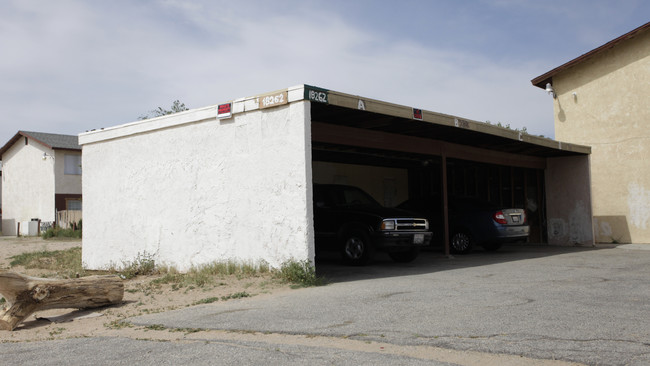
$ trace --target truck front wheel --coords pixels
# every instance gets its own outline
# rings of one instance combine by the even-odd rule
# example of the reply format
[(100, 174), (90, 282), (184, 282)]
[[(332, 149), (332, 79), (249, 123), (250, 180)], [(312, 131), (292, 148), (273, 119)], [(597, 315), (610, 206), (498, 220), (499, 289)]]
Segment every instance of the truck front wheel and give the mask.
[(352, 230), (342, 237), (341, 257), (346, 264), (357, 266), (362, 266), (371, 261), (374, 255), (374, 250), (368, 234), (362, 230)]

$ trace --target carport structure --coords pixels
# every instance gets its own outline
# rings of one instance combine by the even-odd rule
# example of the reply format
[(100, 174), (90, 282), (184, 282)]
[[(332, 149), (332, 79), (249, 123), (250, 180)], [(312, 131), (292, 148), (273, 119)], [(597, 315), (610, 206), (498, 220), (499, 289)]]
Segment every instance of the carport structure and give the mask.
[(553, 244), (593, 244), (589, 182), (589, 147), (568, 144), (462, 118), (379, 101), (306, 85), (240, 99), (218, 105), (84, 133), (78, 137), (83, 149), (84, 232), (83, 261), (87, 268), (101, 268), (130, 261), (144, 254), (181, 270), (216, 261), (233, 261), (257, 264), (265, 262), (274, 267), (289, 259), (314, 261), (312, 183), (330, 182), (359, 185), (387, 205), (395, 205), (409, 196), (439, 193), (443, 199), (443, 211), (446, 219), (446, 199), (449, 194), (473, 195), (508, 205), (518, 205), (532, 211), (533, 240)]

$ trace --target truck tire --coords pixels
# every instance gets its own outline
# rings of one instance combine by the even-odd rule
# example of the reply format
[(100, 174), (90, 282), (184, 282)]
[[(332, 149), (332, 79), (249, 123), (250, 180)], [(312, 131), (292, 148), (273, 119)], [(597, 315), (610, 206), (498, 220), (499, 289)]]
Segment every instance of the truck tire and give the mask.
[(371, 261), (374, 255), (374, 250), (369, 235), (364, 230), (356, 229), (348, 232), (342, 236), (341, 251), (342, 260), (347, 264), (355, 266), (361, 266), (365, 265)]

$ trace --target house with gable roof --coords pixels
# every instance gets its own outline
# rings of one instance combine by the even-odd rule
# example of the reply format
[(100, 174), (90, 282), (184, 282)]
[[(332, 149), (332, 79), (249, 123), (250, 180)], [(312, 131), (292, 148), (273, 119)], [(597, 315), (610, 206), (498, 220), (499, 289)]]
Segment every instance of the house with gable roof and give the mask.
[(55, 224), (58, 211), (69, 210), (80, 211), (82, 199), (81, 172), (81, 149), (76, 135), (68, 135), (23, 131), (18, 131), (0, 150), (0, 159), (3, 163), (2, 182), (2, 235), (38, 235), (41, 229)]
[[(590, 179), (595, 241), (602, 243), (650, 243), (650, 171), (647, 160), (650, 153), (650, 135), (648, 128), (650, 117), (650, 21), (602, 45), (531, 80), (533, 85), (548, 91), (553, 97), (555, 135), (556, 139), (576, 144), (591, 146), (592, 150), (590, 158), (591, 174)], [(582, 206), (588, 208), (586, 202)]]

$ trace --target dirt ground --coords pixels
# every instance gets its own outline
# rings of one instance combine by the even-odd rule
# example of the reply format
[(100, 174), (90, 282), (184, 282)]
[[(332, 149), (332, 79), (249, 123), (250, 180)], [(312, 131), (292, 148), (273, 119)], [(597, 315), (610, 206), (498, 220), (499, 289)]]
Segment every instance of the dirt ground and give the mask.
[[(217, 298), (224, 302), (221, 298), (244, 292), (251, 296), (265, 296), (284, 291), (292, 291), (289, 284), (281, 283), (268, 274), (251, 277), (224, 276), (216, 280), (217, 284), (213, 286), (180, 288), (170, 285), (157, 285), (153, 287), (149, 283), (160, 276), (142, 276), (124, 281), (125, 289), (123, 302), (119, 305), (82, 311), (75, 309), (55, 309), (37, 312), (24, 321), (12, 332), (0, 331), (0, 342), (46, 340), (76, 337), (87, 337), (115, 335), (116, 331), (121, 336), (137, 336), (142, 330), (129, 326), (121, 320), (129, 317), (183, 308), (211, 298)], [(35, 277), (44, 277), (48, 275), (47, 271), (35, 269), (26, 269), (21, 266), (10, 268), (11, 257), (27, 252), (63, 250), (81, 246), (81, 240), (62, 240), (56, 239), (44, 240), (38, 237), (22, 238), (14, 238), (0, 237), (0, 270), (7, 270)]]
[[(407, 346), (334, 337), (316, 337), (311, 335), (272, 334), (266, 333), (195, 329), (170, 329), (159, 327), (141, 327), (130, 324), (127, 318), (134, 316), (157, 312), (162, 312), (194, 305), (198, 302), (209, 298), (222, 297), (244, 292), (252, 296), (274, 296), (287, 291), (300, 291), (291, 288), (289, 284), (280, 283), (267, 274), (254, 277), (225, 276), (214, 286), (206, 288), (186, 288), (176, 289), (171, 285), (162, 285), (153, 289), (148, 284), (158, 276), (141, 276), (131, 280), (125, 280), (125, 290), (123, 302), (119, 305), (89, 310), (65, 309), (56, 309), (38, 312), (32, 315), (12, 331), (0, 331), (0, 342), (23, 342), (88, 337), (120, 337), (143, 340), (186, 342), (213, 340), (234, 340), (310, 346), (364, 352), (373, 352), (471, 366), (479, 365), (488, 366), (530, 365), (534, 366), (579, 365), (571, 362), (532, 359), (514, 355), (495, 354), (467, 351), (459, 351), (427, 346)], [(18, 267), (9, 269), (12, 256), (28, 252), (62, 250), (81, 246), (81, 240), (44, 240), (40, 238), (20, 238), (0, 237), (0, 271), (8, 270), (36, 277), (43, 276), (42, 270), (28, 270)]]

